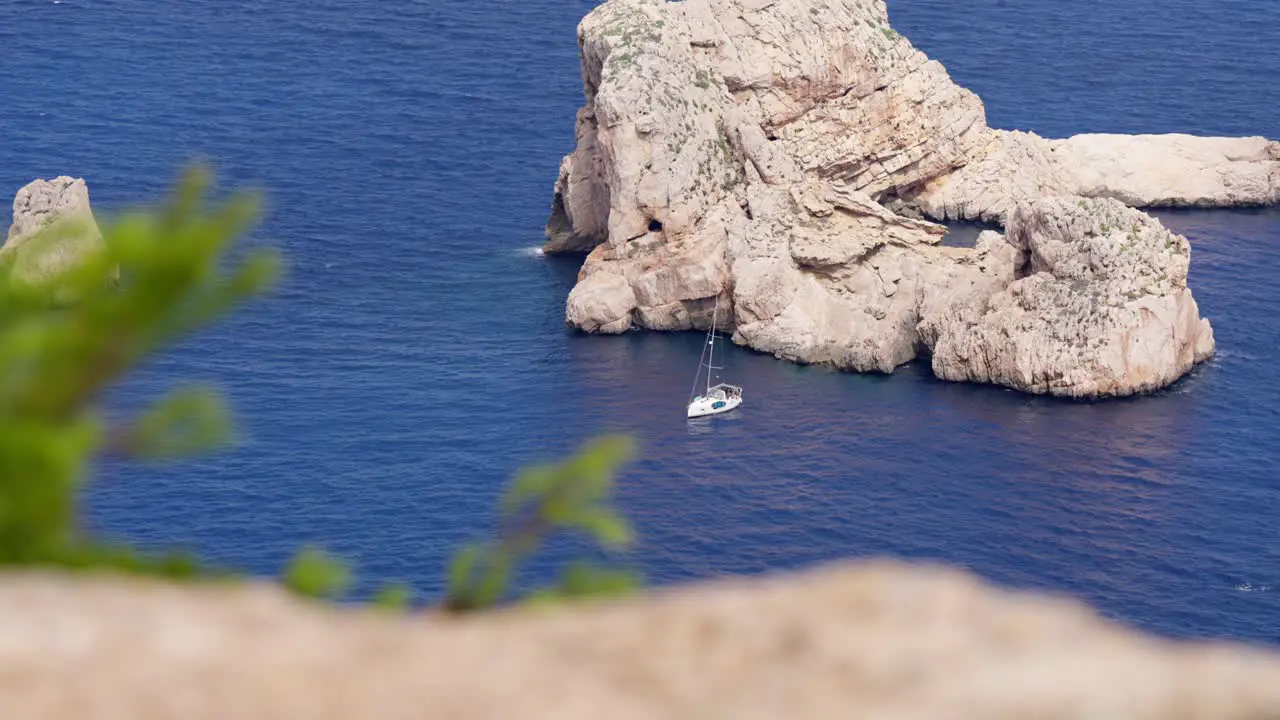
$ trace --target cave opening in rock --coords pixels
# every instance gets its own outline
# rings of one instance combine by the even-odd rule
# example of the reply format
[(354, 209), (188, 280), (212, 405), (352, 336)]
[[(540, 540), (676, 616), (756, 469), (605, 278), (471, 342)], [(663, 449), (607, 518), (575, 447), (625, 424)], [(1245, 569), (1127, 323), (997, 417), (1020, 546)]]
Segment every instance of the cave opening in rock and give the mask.
[(982, 232), (989, 230), (1003, 232), (1002, 228), (996, 224), (974, 221), (952, 221), (944, 223), (948, 230), (947, 234), (943, 239), (940, 244), (944, 246), (955, 247), (973, 248)]
[(661, 222), (655, 219), (651, 219), (648, 224), (648, 232), (660, 232), (663, 230), (663, 226)]

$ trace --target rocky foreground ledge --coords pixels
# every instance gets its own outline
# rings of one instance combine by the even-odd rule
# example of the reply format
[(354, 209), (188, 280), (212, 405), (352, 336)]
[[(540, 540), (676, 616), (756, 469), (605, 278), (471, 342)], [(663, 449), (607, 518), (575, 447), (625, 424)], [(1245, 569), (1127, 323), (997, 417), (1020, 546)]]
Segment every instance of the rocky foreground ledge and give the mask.
[(394, 617), (308, 605), (271, 586), (187, 587), (120, 579), (30, 575), (0, 576), (0, 707), (6, 720), (77, 717), (81, 720), (359, 718), (629, 719), (674, 718), (933, 718), (988, 720), (1007, 718), (1243, 719), (1280, 717), (1280, 655), (1233, 645), (1178, 643), (1148, 637), (1111, 625), (1077, 604), (994, 589), (956, 571), (882, 563), (834, 567), (789, 577), (732, 581), (666, 591), (636, 601), (579, 605), (551, 612), (505, 611), (459, 620), (426, 615)]
[[(547, 252), (590, 251), (567, 305), (567, 322), (587, 332), (705, 329), (718, 296), (724, 325), (734, 328), (735, 342), (794, 361), (883, 373), (920, 356), (930, 358), (936, 374), (947, 379), (998, 383), (1030, 392), (1080, 397), (1127, 395), (1168, 385), (1214, 352), (1213, 336), (1185, 284), (1190, 245), (1132, 207), (1261, 205), (1280, 202), (1280, 144), (1261, 138), (1085, 135), (1059, 141), (988, 128), (981, 99), (952, 82), (944, 69), (891, 29), (883, 0), (609, 0), (584, 18), (579, 30), (586, 101), (577, 118), (577, 149), (562, 162), (548, 227)], [(939, 246), (946, 228), (925, 220), (982, 219), (1006, 226), (971, 249)]]

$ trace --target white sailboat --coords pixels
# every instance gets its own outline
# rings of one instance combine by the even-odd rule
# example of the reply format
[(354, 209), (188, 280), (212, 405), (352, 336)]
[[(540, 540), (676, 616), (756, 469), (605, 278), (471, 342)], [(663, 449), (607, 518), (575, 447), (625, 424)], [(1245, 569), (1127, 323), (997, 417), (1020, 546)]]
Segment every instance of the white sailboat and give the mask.
[[(714, 371), (724, 367), (714, 365), (715, 347), (719, 296), (717, 295), (712, 325), (707, 335), (707, 340), (704, 345), (687, 410), (687, 418), (693, 418), (727, 412), (736, 408), (742, 403), (742, 387), (722, 383), (712, 384)], [(697, 391), (704, 367), (706, 371), (705, 390), (699, 395)]]

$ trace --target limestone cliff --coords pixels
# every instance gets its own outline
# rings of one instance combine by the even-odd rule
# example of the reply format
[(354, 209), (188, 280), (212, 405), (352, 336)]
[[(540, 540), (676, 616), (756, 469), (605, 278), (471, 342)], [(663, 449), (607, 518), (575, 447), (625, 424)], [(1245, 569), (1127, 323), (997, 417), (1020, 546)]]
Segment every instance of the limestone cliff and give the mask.
[[(579, 28), (586, 103), (577, 116), (577, 148), (561, 163), (548, 229), (547, 251), (590, 251), (567, 305), (567, 322), (590, 333), (705, 328), (717, 299), (736, 342), (791, 360), (885, 372), (934, 348), (941, 314), (1002, 292), (1016, 279), (1015, 262), (1026, 248), (993, 234), (973, 250), (938, 246), (944, 227), (903, 215), (1005, 221), (1017, 203), (1058, 196), (1112, 197), (1134, 206), (1280, 203), (1280, 145), (1263, 139), (1192, 138), (1185, 136), (1084, 136), (1058, 141), (987, 128), (982, 102), (890, 27), (883, 0), (609, 0), (587, 16)], [(957, 371), (943, 377), (1002, 382), (1034, 392), (1107, 395), (1161, 386), (1187, 371), (1180, 339), (1151, 352), (1167, 364), (1142, 379), (1080, 381), (1103, 366), (1075, 354), (1061, 354), (1058, 369), (1071, 383), (1028, 384), (1016, 373), (998, 378)], [(1201, 324), (1183, 277), (1173, 271), (1166, 282), (1182, 285), (1187, 327)], [(1213, 352), (1207, 324), (1196, 340), (1198, 360)], [(1116, 317), (1115, 332), (1139, 331), (1137, 316)], [(1041, 286), (1027, 281), (1023, 292), (1039, 292)], [(1081, 249), (1082, 237), (1063, 245)]]

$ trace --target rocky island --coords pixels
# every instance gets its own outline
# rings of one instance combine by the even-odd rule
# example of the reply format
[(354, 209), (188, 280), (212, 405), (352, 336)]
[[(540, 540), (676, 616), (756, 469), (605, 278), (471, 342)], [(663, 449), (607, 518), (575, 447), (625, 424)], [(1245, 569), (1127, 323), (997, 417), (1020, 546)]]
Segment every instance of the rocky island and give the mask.
[[(1280, 202), (1280, 143), (1259, 138), (1087, 135), (1058, 140), (987, 127), (983, 103), (890, 26), (884, 0), (608, 0), (583, 20), (579, 32), (586, 103), (577, 115), (576, 150), (562, 161), (547, 229), (547, 252), (589, 252), (567, 304), (567, 323), (586, 332), (706, 329), (718, 297), (722, 324), (734, 328), (733, 341), (787, 360), (883, 373), (916, 358), (929, 358), (936, 376), (951, 380), (997, 383), (1029, 392), (1076, 397), (1123, 396), (1167, 386), (1214, 352), (1214, 337), (1186, 284), (1190, 244), (1135, 207), (1264, 205)], [(980, 220), (1000, 224), (1005, 232), (985, 232), (973, 249), (942, 246), (946, 220)]]

